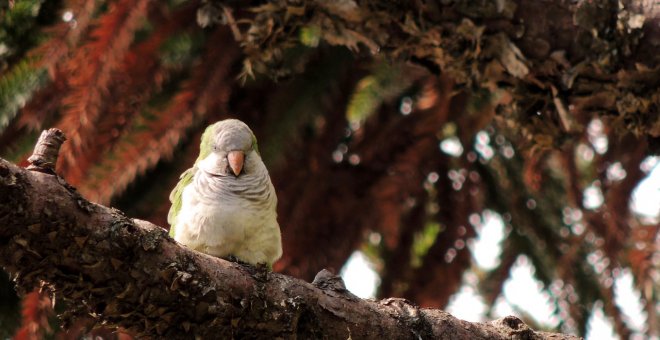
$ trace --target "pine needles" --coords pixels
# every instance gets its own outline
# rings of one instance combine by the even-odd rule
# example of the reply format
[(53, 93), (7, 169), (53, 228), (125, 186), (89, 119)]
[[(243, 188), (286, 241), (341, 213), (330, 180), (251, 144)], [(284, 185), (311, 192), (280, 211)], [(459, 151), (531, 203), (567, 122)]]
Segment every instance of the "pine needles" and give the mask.
[(43, 69), (36, 67), (31, 60), (23, 60), (17, 64), (7, 73), (0, 78), (0, 134), (16, 116), (20, 108), (24, 107), (34, 92), (46, 82), (46, 73)]

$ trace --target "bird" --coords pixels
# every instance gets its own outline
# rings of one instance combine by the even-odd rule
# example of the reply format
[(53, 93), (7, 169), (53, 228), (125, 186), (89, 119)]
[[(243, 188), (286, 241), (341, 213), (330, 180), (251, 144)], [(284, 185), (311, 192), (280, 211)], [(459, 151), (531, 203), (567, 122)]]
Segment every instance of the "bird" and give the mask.
[(245, 123), (236, 119), (225, 119), (208, 126), (202, 135), (199, 155), (193, 166), (182, 174), (178, 183), (169, 196), (172, 204), (168, 214), (168, 222), (171, 226), (169, 235), (178, 242), (190, 248), (213, 256), (247, 263), (253, 265), (266, 265), (270, 268), (282, 255), (281, 233), (277, 218), (277, 196), (266, 167), (260, 156), (255, 135)]

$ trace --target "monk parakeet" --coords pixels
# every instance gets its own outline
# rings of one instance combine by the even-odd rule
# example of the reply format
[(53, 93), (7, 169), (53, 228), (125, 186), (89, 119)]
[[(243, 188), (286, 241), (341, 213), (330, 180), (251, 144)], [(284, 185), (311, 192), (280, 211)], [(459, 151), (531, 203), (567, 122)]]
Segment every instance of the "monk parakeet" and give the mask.
[(240, 260), (254, 265), (259, 264), (272, 265), (282, 254), (281, 237), (276, 212), (277, 198), (267, 170), (258, 152), (256, 137), (246, 124), (236, 119), (227, 119), (209, 126), (203, 133), (200, 148), (200, 154), (193, 167), (183, 173), (177, 185), (170, 195), (172, 205), (168, 215), (168, 222), (171, 226), (170, 235), (177, 241), (195, 250), (219, 257), (233, 256)]

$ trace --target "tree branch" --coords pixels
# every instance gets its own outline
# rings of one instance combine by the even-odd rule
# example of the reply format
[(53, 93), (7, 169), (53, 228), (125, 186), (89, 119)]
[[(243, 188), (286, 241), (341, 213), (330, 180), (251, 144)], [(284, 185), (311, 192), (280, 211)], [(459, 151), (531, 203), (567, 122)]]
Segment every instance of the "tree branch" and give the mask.
[[(346, 290), (340, 278), (322, 270), (312, 284), (291, 277), (205, 255), (181, 246), (170, 238), (164, 229), (145, 221), (129, 218), (120, 211), (89, 202), (58, 176), (46, 172), (26, 170), (0, 158), (0, 265), (11, 274), (19, 291), (24, 292), (40, 287), (49, 291), (56, 301), (66, 301), (66, 311), (62, 316), (66, 324), (76, 317), (90, 314), (98, 323), (124, 327), (139, 337), (202, 338), (338, 338), (373, 339), (384, 337), (401, 339), (438, 338), (502, 339), (506, 338), (545, 339), (571, 339), (576, 337), (533, 331), (517, 318), (508, 317), (487, 323), (472, 323), (460, 320), (440, 310), (420, 308), (405, 300), (392, 298), (379, 301), (359, 299)], [(61, 133), (48, 133), (39, 143), (56, 143), (50, 138), (62, 138)]]
[[(425, 2), (421, 1), (386, 2), (360, 1), (333, 2), (310, 0), (295, 2), (279, 0), (267, 1), (236, 2), (232, 7), (242, 25), (240, 34), (235, 34), (245, 54), (243, 75), (247, 77), (256, 71), (276, 77), (296, 71), (284, 62), (287, 49), (298, 44), (343, 46), (363, 56), (370, 55), (389, 60), (410, 61), (426, 67), (434, 73), (449, 75), (465, 92), (477, 89), (489, 92), (491, 103), (497, 106), (496, 122), (503, 128), (509, 129), (511, 137), (545, 148), (558, 148), (567, 137), (578, 136), (594, 117), (600, 117), (622, 133), (633, 132), (650, 140), (650, 147), (657, 153), (660, 136), (660, 119), (657, 113), (657, 85), (660, 74), (660, 46), (658, 42), (660, 13), (652, 1), (526, 1), (522, 0)], [(208, 17), (210, 22), (230, 22), (221, 10), (225, 2), (209, 1), (199, 9), (198, 17)], [(528, 118), (538, 114), (543, 124)], [(506, 103), (496, 102), (507, 97)]]

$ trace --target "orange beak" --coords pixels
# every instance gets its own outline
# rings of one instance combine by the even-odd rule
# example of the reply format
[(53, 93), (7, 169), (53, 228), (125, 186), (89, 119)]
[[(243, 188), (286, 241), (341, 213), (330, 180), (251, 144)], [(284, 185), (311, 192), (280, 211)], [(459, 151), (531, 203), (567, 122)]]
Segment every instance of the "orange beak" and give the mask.
[(236, 151), (230, 151), (227, 156), (228, 161), (229, 165), (232, 170), (232, 171), (236, 177), (241, 173), (244, 163), (244, 161), (245, 155), (243, 151), (239, 151), (235, 150)]

